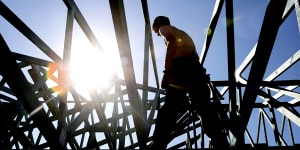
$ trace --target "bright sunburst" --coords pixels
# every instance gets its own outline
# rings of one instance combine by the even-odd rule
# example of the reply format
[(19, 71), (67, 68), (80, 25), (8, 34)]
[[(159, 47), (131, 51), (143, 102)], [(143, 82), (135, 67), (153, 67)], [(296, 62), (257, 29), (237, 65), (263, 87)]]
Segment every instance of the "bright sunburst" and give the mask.
[(75, 84), (75, 88), (80, 91), (80, 90), (101, 89), (107, 88), (107, 87), (117, 75), (116, 69), (118, 64), (114, 57), (117, 57), (107, 53), (103, 51), (95, 48), (90, 44), (82, 41), (74, 44), (74, 49), (72, 50), (70, 66), (72, 70), (70, 74), (71, 79)]

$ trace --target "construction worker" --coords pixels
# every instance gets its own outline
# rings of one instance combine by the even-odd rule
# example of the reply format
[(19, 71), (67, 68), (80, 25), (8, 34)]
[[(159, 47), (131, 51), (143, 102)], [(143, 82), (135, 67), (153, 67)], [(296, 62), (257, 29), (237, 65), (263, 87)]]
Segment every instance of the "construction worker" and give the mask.
[(206, 133), (211, 139), (212, 146), (216, 149), (220, 148), (225, 149), (229, 146), (226, 135), (222, 132), (223, 128), (220, 124), (220, 120), (217, 112), (210, 100), (210, 89), (208, 85), (209, 78), (206, 74), (206, 69), (200, 64), (198, 55), (192, 38), (185, 32), (171, 25), (168, 17), (162, 16), (155, 17), (152, 27), (153, 31), (159, 36), (163, 38), (167, 48), (164, 67), (165, 67), (161, 86), (166, 92), (165, 103), (158, 111), (158, 113), (155, 128), (153, 135), (153, 140), (148, 147), (150, 149), (166, 149), (168, 144), (172, 139), (169, 138), (171, 134), (176, 128), (176, 121), (180, 118), (179, 114), (187, 111), (188, 108), (183, 106), (189, 103), (186, 98), (187, 93), (191, 100), (191, 105), (201, 117), (201, 122)]

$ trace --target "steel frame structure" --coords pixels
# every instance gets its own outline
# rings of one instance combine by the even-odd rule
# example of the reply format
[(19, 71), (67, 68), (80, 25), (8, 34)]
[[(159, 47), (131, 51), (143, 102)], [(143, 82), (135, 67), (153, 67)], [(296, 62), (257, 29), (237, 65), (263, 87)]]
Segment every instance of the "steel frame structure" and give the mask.
[[(0, 130), (0, 147), (11, 149), (45, 148), (58, 149), (100, 149), (104, 148), (115, 149), (132, 149), (139, 148), (144, 149), (146, 145), (151, 139), (150, 130), (155, 124), (155, 114), (160, 104), (164, 102), (164, 91), (159, 89), (159, 85), (149, 17), (148, 5), (146, 0), (141, 1), (145, 23), (144, 64), (143, 84), (136, 83), (125, 14), (123, 0), (110, 0), (109, 2), (120, 54), (120, 58), (124, 57), (128, 58), (128, 63), (123, 65), (124, 79), (116, 79), (110, 88), (114, 89), (114, 93), (99, 93), (95, 91), (90, 92), (91, 99), (86, 99), (71, 86), (67, 71), (60, 69), (69, 64), (70, 58), (73, 25), (76, 20), (91, 43), (97, 48), (102, 48), (76, 4), (73, 0), (63, 0), (68, 10), (67, 16), (63, 59), (52, 49), (0, 0), (0, 15), (49, 57), (51, 61), (44, 60), (27, 55), (12, 52), (1, 34), (0, 43), (1, 50), (0, 55), (0, 115), (1, 119)], [(299, 92), (300, 80), (276, 80), (281, 74), (300, 61), (300, 49), (277, 69), (266, 78), (263, 78), (279, 28), (291, 12), (296, 9), (298, 21), (300, 17), (298, 0), (270, 0), (262, 24), (260, 35), (257, 42), (239, 67), (235, 67), (235, 52), (234, 23), (227, 23), (228, 81), (212, 81), (220, 90), (221, 95), (230, 103), (218, 103), (223, 109), (223, 118), (228, 126), (229, 138), (232, 147), (239, 148), (245, 146), (249, 148), (280, 148), (291, 149), (300, 148), (300, 142), (294, 138), (300, 137), (293, 130), (300, 127), (300, 116), (299, 112), (300, 96)], [(170, 148), (183, 148), (187, 146), (191, 148), (209, 148), (205, 135), (202, 133), (200, 121), (191, 122), (190, 126), (186, 126), (187, 114), (184, 114), (178, 124), (178, 129), (171, 137), (184, 136), (188, 133), (188, 139), (175, 144)], [(207, 35), (202, 51), (200, 61), (204, 64), (222, 8), (226, 9), (226, 19), (233, 19), (233, 0), (216, 0), (214, 11), (212, 15), (210, 24), (211, 34)], [(150, 57), (154, 70), (156, 87), (148, 86), (149, 67)], [(247, 125), (251, 122), (251, 124), (256, 124), (258, 129), (256, 133), (249, 132)], [(251, 113), (255, 110), (259, 112), (258, 120), (250, 120)], [(249, 76), (246, 80), (242, 74), (250, 66)], [(50, 80), (54, 81), (57, 86), (51, 87), (46, 83)], [(110, 104), (112, 108), (109, 117), (106, 111)], [(60, 93), (55, 92), (52, 88), (60, 88)], [(290, 132), (289, 136), (282, 135), (286, 130)], [(154, 99), (148, 99), (150, 94), (155, 95)], [(284, 97), (290, 100), (284, 102), (280, 101)], [(259, 98), (263, 99), (262, 103), (255, 101)], [(185, 130), (192, 131), (197, 134), (190, 134)], [(49, 64), (56, 64), (51, 69)], [(275, 145), (270, 144), (270, 141), (275, 141)], [(36, 111), (35, 115), (31, 115), (32, 111)], [(266, 130), (274, 131), (267, 134)], [(277, 114), (281, 115), (281, 122)], [(49, 73), (53, 78), (48, 78)], [(37, 112), (35, 108), (41, 108)]]

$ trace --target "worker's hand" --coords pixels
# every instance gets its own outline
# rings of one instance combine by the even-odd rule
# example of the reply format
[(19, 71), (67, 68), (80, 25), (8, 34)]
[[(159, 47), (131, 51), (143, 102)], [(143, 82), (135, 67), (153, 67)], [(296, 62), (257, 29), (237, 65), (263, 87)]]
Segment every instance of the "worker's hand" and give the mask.
[(163, 76), (161, 86), (162, 89), (166, 89), (168, 85), (166, 74), (163, 74)]

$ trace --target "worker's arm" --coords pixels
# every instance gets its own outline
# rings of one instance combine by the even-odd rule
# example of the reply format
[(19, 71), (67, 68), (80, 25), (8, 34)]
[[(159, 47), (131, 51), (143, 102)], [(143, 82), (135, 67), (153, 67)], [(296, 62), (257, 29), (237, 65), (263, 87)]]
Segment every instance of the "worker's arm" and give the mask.
[(176, 41), (176, 37), (174, 31), (171, 26), (161, 26), (159, 30), (160, 34), (164, 40), (166, 44), (167, 48), (166, 56), (165, 61), (165, 69), (169, 70), (173, 70), (174, 65), (172, 64), (172, 60), (174, 57), (176, 51), (178, 47), (177, 48)]

